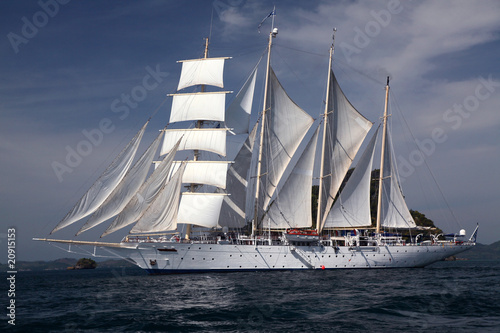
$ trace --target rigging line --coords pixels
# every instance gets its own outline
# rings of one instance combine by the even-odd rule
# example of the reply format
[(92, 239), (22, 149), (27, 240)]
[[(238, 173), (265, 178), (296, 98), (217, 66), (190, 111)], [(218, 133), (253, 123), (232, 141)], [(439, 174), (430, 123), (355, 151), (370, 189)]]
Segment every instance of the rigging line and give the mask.
[[(389, 175), (389, 178), (395, 177), (397, 188), (401, 194), (406, 205), (407, 206), (404, 193), (401, 184), (401, 182), (395, 156), (395, 152), (392, 137), (391, 131), (388, 131), (387, 139), (390, 143), (390, 148), (391, 148), (389, 152), (390, 156), (390, 161), (391, 175)], [(401, 218), (409, 227), (408, 222), (404, 217), (403, 212), (399, 210), (396, 206), (393, 200), (390, 201), (395, 211), (399, 214)], [(393, 120), (391, 116), (390, 122), (391, 120), (391, 130), (392, 128), (392, 122)], [(411, 212), (410, 216), (411, 218)], [(388, 180), (391, 181), (393, 180)]]
[[(219, 46), (219, 44), (215, 44), (214, 49), (216, 49), (217, 53), (223, 53), (225, 54), (230, 53), (232, 54), (231, 58), (238, 58), (242, 56), (249, 55), (251, 55), (259, 52), (260, 53), (262, 49), (262, 45), (261, 44), (249, 45), (243, 48), (241, 48), (237, 50), (239, 52), (235, 52), (234, 48), (233, 47), (229, 47)], [(267, 45), (264, 52), (265, 53), (267, 54)]]
[[(253, 45), (255, 46), (250, 46), (245, 48), (239, 49), (239, 52), (237, 53), (233, 53), (233, 58), (240, 57), (244, 55), (250, 55), (261, 51), (262, 50), (262, 46), (260, 45)], [(267, 45), (266, 47), (262, 53), (264, 56), (264, 54), (267, 55)], [(225, 48), (221, 50), (230, 50), (233, 52), (235, 51), (231, 48)]]
[[(70, 201), (74, 201), (72, 198), (84, 188), (88, 183), (91, 179), (95, 179), (95, 176), (100, 169), (109, 161), (106, 158), (94, 171), (80, 187), (76, 189), (75, 193), (71, 196), (69, 196), (63, 206), (66, 206)], [(111, 151), (110, 157), (117, 151), (120, 146), (122, 146), (126, 139), (130, 137), (129, 133), (137, 131), (131, 128), (123, 138), (117, 144)], [(158, 112), (160, 108), (166, 101), (168, 98), (167, 96), (153, 112), (148, 119), (148, 123), (152, 119), (154, 115)], [(47, 221), (47, 223), (43, 226), (42, 230), (46, 228), (51, 221)], [(141, 121), (137, 121), (134, 127), (138, 124), (143, 122)], [(62, 207), (59, 211), (63, 211)], [(111, 163), (114, 162), (115, 158)], [(96, 183), (94, 181), (92, 184)]]
[[(355, 72), (365, 77), (378, 84), (379, 85), (384, 85), (384, 83), (373, 77), (357, 69), (342, 61), (337, 58), (336, 57), (334, 63), (339, 63), (344, 66), (349, 68), (350, 70)], [(324, 58), (328, 58), (328, 56), (323, 54), (320, 54), (308, 51), (298, 49), (285, 46), (278, 43), (276, 43), (277, 46), (299, 52), (307, 54), (313, 55)], [(341, 70), (345, 72), (342, 67)]]
[[(364, 223), (363, 222), (357, 219), (355, 215), (351, 214), (353, 213), (349, 211), (342, 205), (342, 209), (340, 210), (342, 215), (345, 219), (345, 220), (350, 226), (350, 228), (362, 228), (365, 226), (359, 225), (360, 224)], [(359, 224), (358, 225), (354, 225), (354, 223), (358, 223)]]
[[(416, 145), (419, 152), (426, 167), (440, 194), (447, 207), (447, 208), (454, 219), (459, 225), (462, 229), (462, 225), (457, 217), (454, 213), (449, 204), (437, 180), (428, 163), (426, 158), (424, 157), (426, 156), (418, 145)], [(393, 99), (395, 99), (396, 104), (400, 114), (402, 118), (413, 141), (414, 142), (416, 142), (416, 139), (408, 123), (401, 110), (397, 101), (394, 96), (391, 95)]]
[[(337, 58), (336, 57), (334, 63), (339, 63), (347, 67), (351, 70), (365, 77), (378, 84), (379, 85), (383, 85), (385, 86), (384, 82), (380, 81), (377, 79), (357, 69), (342, 61)], [(328, 56), (324, 54), (321, 54), (303, 50), (290, 47), (282, 45), (278, 43), (274, 44), (282, 48), (288, 49), (299, 52), (316, 56), (324, 58), (328, 58)]]
[(389, 141), (389, 145), (390, 149), (388, 153), (389, 153), (390, 164), (390, 168), (391, 174), (386, 178), (390, 178), (394, 177), (396, 180), (397, 185), (399, 190), (404, 198), (404, 193), (401, 184), (400, 176), (399, 175), (399, 171), (397, 167), (396, 158), (393, 141), (392, 138), (392, 127), (393, 129), (392, 123), (393, 119), (391, 117), (390, 121), (391, 121), (389, 128), (391, 129), (387, 132), (387, 140)]
[[(342, 73), (350, 82), (355, 84), (358, 88), (359, 90), (359, 83), (356, 83), (356, 81), (360, 82), (354, 78), (352, 74), (352, 71), (357, 71), (351, 68), (351, 71), (347, 71), (341, 66), (336, 66), (336, 68), (335, 72), (338, 73)], [(371, 94), (365, 94), (362, 98), (366, 100), (372, 104), (370, 105), (377, 105), (376, 109), (382, 109), (383, 111), (383, 104), (381, 108), (377, 106), (381, 104), (379, 100), (374, 98)], [(369, 78), (373, 81), (377, 83), (378, 88), (383, 88), (385, 91), (385, 84), (381, 84), (380, 82), (373, 78)], [(354, 109), (355, 109), (364, 117), (365, 117), (366, 111), (365, 109), (362, 114), (358, 109), (359, 108), (354, 107), (349, 99), (348, 100), (348, 101)], [(362, 74), (362, 73), (358, 71), (357, 70), (358, 74)], [(342, 88), (339, 89), (343, 92)], [(363, 74), (363, 76), (367, 77), (367, 76)], [(347, 80), (343, 81), (347, 83)]]
[(342, 70), (344, 72), (346, 71), (341, 67), (343, 66), (347, 67), (351, 71), (356, 73), (366, 78), (380, 86), (384, 86), (385, 88), (385, 82), (381, 81), (376, 78), (371, 76), (366, 73), (359, 70), (354, 67), (349, 65), (349, 64), (342, 61), (337, 58), (335, 59), (335, 63), (338, 63), (342, 66), (339, 66), (340, 70)]
[[(114, 158), (110, 164), (106, 168), (96, 180), (93, 175), (96, 174), (99, 169), (107, 162), (107, 159), (102, 162), (99, 166), (93, 173), (91, 177), (95, 179), (89, 189), (93, 187), (98, 181), (100, 181), (103, 176), (111, 167), (116, 161), (118, 161), (122, 154), (131, 146), (133, 141), (137, 139), (141, 130), (147, 126), (150, 120), (148, 119), (146, 123), (136, 134), (128, 143), (125, 147), (121, 149), (119, 153)], [(59, 224), (66, 219), (79, 203), (80, 198), (74, 206), (71, 209), (62, 219), (59, 223), (50, 233), (51, 234), (55, 232), (54, 229), (58, 228)], [(119, 146), (121, 146), (127, 136), (129, 138), (128, 133), (116, 146), (113, 150), (113, 154)], [(88, 214), (77, 220), (72, 223), (58, 229), (59, 230), (76, 222), (79, 221), (89, 215)], [(81, 185), (77, 191), (78, 191), (85, 185)], [(85, 184), (90, 180), (90, 176), (85, 183)], [(82, 195), (82, 199), (88, 191)], [(133, 132), (132, 128), (129, 132)]]
[(294, 48), (282, 45), (278, 43), (275, 43), (275, 45), (283, 48), (299, 52), (307, 54), (309, 54), (324, 58), (329, 58), (329, 56), (325, 54), (316, 53), (299, 49)]
[[(397, 188), (403, 197), (404, 201), (404, 194), (401, 185), (397, 168), (395, 164), (395, 158), (394, 147), (392, 143), (392, 136), (389, 130), (388, 133), (388, 138), (387, 138), (390, 142), (390, 151), (388, 152), (390, 157), (390, 164), (389, 162), (391, 174), (387, 178), (391, 183), (392, 188), (392, 178), (396, 178), (396, 184)], [(408, 222), (404, 216), (404, 212), (397, 207), (393, 199), (387, 191), (386, 186), (385, 188), (384, 184), (382, 184), (385, 197), (388, 203), (388, 211), (390, 205), (393, 209), (406, 224), (410, 228)], [(411, 217), (411, 212), (410, 215)]]
[(163, 105), (169, 98), (168, 96), (164, 98), (164, 99), (159, 105), (153, 112), (150, 116), (149, 119), (150, 120), (152, 119)]
[[(411, 151), (412, 149), (408, 143), (412, 141), (415, 142), (413, 138), (407, 136), (407, 134), (412, 131), (411, 130), (402, 113), (402, 110), (399, 105), (392, 91), (390, 91), (391, 96), (390, 101), (391, 106), (391, 110), (397, 109), (399, 111), (396, 113), (401, 124), (405, 125), (408, 132), (403, 130), (403, 134), (405, 138), (405, 143), (407, 151)], [(424, 191), (423, 182), (419, 181), (419, 185), (421, 193), (425, 195), (427, 191)], [(401, 182), (398, 173), (398, 182), (402, 183)], [(393, 103), (395, 104), (395, 108), (392, 107)], [(417, 172), (417, 176), (418, 174), (418, 170), (414, 170)], [(391, 118), (391, 122), (393, 121)]]
[(313, 95), (314, 93), (306, 83), (306, 82), (302, 80), (299, 76), (287, 62), (286, 62), (284, 57), (282, 57), (280, 53), (276, 49), (275, 53), (278, 54), (281, 59), (288, 69), (296, 78), (298, 82), (300, 82), (303, 87), (304, 88), (308, 90), (309, 94)]
[[(398, 208), (394, 202), (394, 201), (391, 197), (389, 192), (388, 194), (385, 188), (383, 189), (384, 193), (384, 196), (388, 203), (387, 208), (388, 212), (390, 207), (391, 208), (392, 206), (393, 211), (397, 214), (393, 214), (392, 216), (396, 215), (396, 219), (399, 216), (407, 225), (409, 228), (408, 222), (405, 218), (403, 212), (399, 209)], [(386, 218), (387, 220), (387, 215)]]
[[(410, 141), (407, 137), (407, 132), (403, 130), (403, 134), (406, 140), (405, 143), (408, 150), (409, 152), (411, 149), (409, 145), (409, 141), (415, 142), (415, 140), (412, 133), (411, 134), (411, 129), (406, 120), (404, 117), (403, 113), (395, 96), (391, 90), (390, 92), (390, 102), (391, 110), (396, 109), (398, 110), (397, 114), (400, 122), (403, 123), (410, 134)], [(422, 193), (425, 193), (423, 189), (422, 184), (423, 183), (419, 182)], [(400, 177), (398, 172), (398, 182), (400, 182)], [(392, 122), (394, 117), (392, 117), (391, 120), (391, 128), (392, 126)], [(395, 151), (394, 154), (394, 161), (396, 161), (395, 156)], [(393, 103), (395, 104), (395, 108), (392, 107)], [(391, 140), (392, 140), (392, 134), (391, 136)], [(392, 145), (392, 146), (394, 150), (394, 146)], [(391, 143), (392, 144), (393, 140)]]
[(212, 6), (211, 17), (210, 25), (209, 34), (209, 40), (211, 40), (212, 30), (213, 24), (213, 20), (214, 6)]
[[(263, 52), (261, 55), (261, 56), (254, 67), (243, 76), (243, 79), (239, 80), (239, 81), (237, 84), (237, 86), (241, 86), (240, 91), (237, 92), (239, 93), (234, 94), (234, 96), (231, 100), (228, 105), (230, 105), (236, 98), (236, 97), (241, 91), (244, 85), (250, 77), (250, 74), (254, 72), (258, 67), (263, 58), (266, 53), (267, 52)], [(243, 85), (242, 83), (243, 81)]]

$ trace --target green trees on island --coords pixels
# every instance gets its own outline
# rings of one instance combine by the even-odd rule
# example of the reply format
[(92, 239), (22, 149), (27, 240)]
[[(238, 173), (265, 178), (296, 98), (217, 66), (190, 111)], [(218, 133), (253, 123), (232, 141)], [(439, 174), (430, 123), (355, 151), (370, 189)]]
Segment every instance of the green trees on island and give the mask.
[(97, 263), (93, 260), (89, 258), (80, 258), (75, 266), (76, 269), (93, 269), (97, 267)]
[(78, 260), (75, 266), (70, 266), (66, 268), (69, 270), (77, 269), (75, 270), (83, 269), (94, 269), (97, 267), (97, 263), (93, 260), (89, 258), (82, 258)]

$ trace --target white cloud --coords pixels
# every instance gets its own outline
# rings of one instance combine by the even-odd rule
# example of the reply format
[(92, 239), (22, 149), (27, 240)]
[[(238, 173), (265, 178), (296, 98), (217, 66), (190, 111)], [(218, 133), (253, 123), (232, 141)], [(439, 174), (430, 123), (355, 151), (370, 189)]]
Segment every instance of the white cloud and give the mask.
[(500, 26), (500, 3), (495, 1), (472, 2), (468, 1), (426, 1), (418, 5), (409, 16), (409, 22), (402, 26), (390, 26), (393, 38), (406, 41), (405, 45), (400, 49), (390, 50), (394, 53), (385, 59), (386, 64), (391, 66), (396, 73), (407, 73), (406, 76), (413, 75), (421, 75), (434, 68), (428, 63), (432, 58), (441, 55), (464, 50), (471, 47), (497, 38), (494, 33)]

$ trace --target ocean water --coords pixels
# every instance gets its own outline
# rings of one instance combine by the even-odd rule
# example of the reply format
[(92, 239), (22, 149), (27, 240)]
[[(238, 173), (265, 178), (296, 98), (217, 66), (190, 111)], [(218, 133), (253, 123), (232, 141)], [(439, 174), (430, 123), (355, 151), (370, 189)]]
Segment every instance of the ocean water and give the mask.
[(16, 279), (16, 326), (8, 325), (6, 316), (0, 325), (0, 331), (27, 332), (312, 332), (394, 332), (398, 331), (417, 332), (500, 332), (500, 262), (455, 261), (437, 263), (428, 267), (415, 269), (254, 272), (150, 276), (138, 269), (104, 269), (71, 271), (18, 272)]

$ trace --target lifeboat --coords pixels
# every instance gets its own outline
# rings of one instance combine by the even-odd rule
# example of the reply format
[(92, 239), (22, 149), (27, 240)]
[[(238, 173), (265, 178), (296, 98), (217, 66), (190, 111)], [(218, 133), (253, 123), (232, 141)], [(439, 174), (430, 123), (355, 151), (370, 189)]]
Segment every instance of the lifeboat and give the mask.
[(287, 229), (285, 233), (285, 237), (290, 241), (303, 241), (301, 242), (307, 241), (305, 242), (315, 241), (319, 240), (319, 235), (317, 231), (312, 229)]

